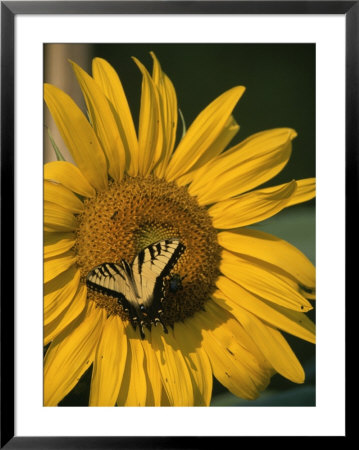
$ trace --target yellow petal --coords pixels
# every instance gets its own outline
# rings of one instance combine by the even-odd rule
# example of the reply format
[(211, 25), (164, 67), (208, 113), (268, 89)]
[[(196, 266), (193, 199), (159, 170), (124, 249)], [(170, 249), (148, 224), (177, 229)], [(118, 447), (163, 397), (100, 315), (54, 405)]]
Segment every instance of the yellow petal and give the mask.
[(55, 257), (44, 260), (44, 282), (46, 283), (54, 278), (63, 272), (64, 272), (77, 262), (77, 258), (73, 252), (69, 251), (70, 252), (65, 253), (60, 256)]
[(255, 342), (264, 355), (276, 371), (285, 377), (296, 383), (303, 383), (305, 377), (303, 369), (301, 365), (291, 349), (285, 340), (279, 332), (271, 327), (265, 324), (254, 315), (240, 307), (238, 307), (236, 311), (236, 317)]
[(147, 378), (145, 370), (145, 366), (144, 353), (138, 330), (134, 331), (131, 325), (127, 325), (125, 330), (128, 340), (128, 344), (127, 359), (122, 382), (117, 401), (119, 406), (146, 406), (147, 388)]
[(119, 181), (122, 179), (126, 164), (125, 149), (113, 114), (111, 110), (110, 105), (106, 97), (94, 79), (90, 76), (79, 66), (75, 63), (71, 62), (76, 76), (80, 85), (87, 107), (90, 120), (104, 151), (108, 161), (108, 172), (115, 181)]
[(166, 175), (167, 181), (173, 181), (192, 169), (197, 162), (211, 147), (221, 133), (231, 115), (232, 111), (245, 90), (243, 86), (237, 86), (227, 91), (216, 99), (200, 113), (192, 124), (179, 144), (169, 164)]
[[(316, 183), (315, 178), (296, 180), (297, 188), (293, 195), (285, 206), (286, 207), (292, 206), (296, 204), (308, 201), (315, 197), (316, 193)], [(264, 194), (271, 194), (275, 192), (278, 188), (282, 188), (286, 185), (284, 184), (278, 186), (266, 188), (261, 190)]]
[(69, 269), (50, 281), (44, 284), (44, 302), (46, 307), (52, 302), (59, 293), (67, 284), (71, 282), (76, 278), (80, 279), (80, 272), (76, 266), (74, 266)]
[(310, 178), (304, 179), (296, 180), (297, 185), (297, 189), (295, 193), (290, 200), (287, 206), (290, 206), (310, 200), (315, 197), (316, 193), (316, 178)]
[(311, 305), (302, 295), (283, 279), (263, 268), (258, 264), (248, 261), (223, 249), (220, 269), (223, 274), (237, 283), (249, 291), (267, 300), (294, 310), (305, 312), (313, 308)]
[(162, 70), (161, 66), (154, 52), (151, 51), (150, 54), (153, 60), (153, 65), (152, 78), (154, 83), (156, 87), (160, 86), (163, 81), (163, 78), (164, 74)]
[(105, 156), (95, 133), (93, 129), (79, 108), (69, 96), (59, 89), (46, 83), (44, 89), (45, 100), (53, 118), (60, 132), (65, 143), (77, 165), (90, 184), (99, 191), (105, 189), (108, 183), (107, 178), (107, 166)]
[[(131, 355), (131, 366), (130, 373), (127, 372), (126, 376), (131, 378), (124, 406), (146, 406), (147, 392), (147, 386), (148, 382), (145, 367), (144, 352), (138, 335), (134, 339), (130, 339)], [(121, 399), (121, 390), (119, 399)]]
[[(76, 277), (79, 272), (78, 268), (75, 265), (68, 270), (63, 273), (52, 280), (44, 284), (44, 289), (45, 305), (47, 301), (47, 296), (52, 294), (57, 295), (55, 292), (56, 291), (63, 288), (65, 286), (72, 280)], [(49, 299), (48, 302), (50, 303), (53, 299)]]
[(67, 328), (59, 336), (54, 339), (46, 353), (44, 364), (44, 406), (55, 406), (70, 392), (77, 383), (85, 371), (89, 368), (93, 361), (97, 344), (101, 335), (105, 318), (105, 314), (104, 310), (90, 305), (85, 318), (78, 324), (76, 320), (74, 325)]
[[(279, 305), (274, 304), (265, 300), (261, 301), (268, 306), (278, 314), (278, 313), (284, 316), (288, 319), (292, 321), (293, 325), (291, 329), (291, 334), (297, 335), (299, 337), (312, 343), (315, 343), (316, 339), (316, 327), (313, 321), (309, 318), (307, 314), (291, 310)], [(299, 331), (293, 333), (294, 327), (298, 327)], [(284, 328), (280, 326), (274, 328), (280, 328), (284, 330)], [(270, 320), (267, 322), (271, 322)]]
[(74, 231), (77, 227), (77, 223), (76, 219), (72, 213), (67, 209), (61, 206), (54, 203), (48, 201), (44, 201), (44, 231), (57, 231), (61, 232)]
[(177, 98), (175, 89), (172, 82), (168, 76), (163, 73), (163, 86), (159, 89), (160, 95), (160, 100), (164, 105), (164, 112), (165, 110), (164, 118), (166, 137), (166, 154), (171, 155), (173, 150), (176, 138), (177, 127), (178, 117), (178, 113)]
[(66, 252), (74, 246), (76, 242), (74, 233), (58, 233), (44, 232), (44, 257), (47, 258), (56, 256)]
[(228, 310), (220, 306), (211, 299), (206, 305), (206, 310), (213, 316), (225, 324), (218, 335), (221, 336), (222, 342), (228, 344), (228, 349), (232, 352), (235, 359), (238, 359), (248, 372), (251, 379), (259, 392), (263, 391), (269, 384), (271, 376), (275, 374), (275, 371), (270, 363), (244, 328), (232, 314), (228, 314)]
[(47, 324), (44, 324), (44, 345), (47, 345), (62, 332), (65, 328), (71, 324), (76, 320), (81, 320), (80, 316), (84, 316), (86, 304), (87, 294), (87, 290), (85, 285), (81, 285), (78, 290), (76, 294), (68, 307), (57, 316), (54, 320)]
[(233, 116), (231, 115), (228, 119), (223, 128), (218, 136), (208, 149), (197, 162), (193, 167), (193, 170), (197, 170), (209, 162), (222, 153), (233, 138), (236, 135), (240, 128)]
[(44, 291), (44, 324), (47, 325), (63, 312), (68, 306), (76, 295), (80, 281), (80, 271), (73, 268), (45, 284)]
[(218, 155), (224, 150), (239, 130), (239, 126), (236, 122), (233, 116), (230, 116), (221, 132), (206, 152), (202, 156), (193, 167), (191, 171), (177, 179), (176, 182), (179, 186), (188, 185), (193, 179), (197, 178), (198, 174), (202, 172), (201, 168)]
[(213, 205), (208, 211), (213, 220), (214, 227), (221, 229), (225, 229), (236, 228), (248, 225), (262, 221), (276, 214), (286, 206), (295, 192), (296, 188), (296, 183), (294, 180), (286, 184), (279, 188), (275, 187), (269, 194), (265, 189), (261, 190), (257, 190), (243, 195), (235, 199), (226, 200)]
[(200, 205), (210, 204), (218, 201), (225, 200), (250, 190), (271, 179), (282, 170), (290, 158), (292, 146), (291, 141), (297, 134), (293, 130), (284, 128), (265, 131), (251, 136), (241, 143), (213, 159), (200, 170), (196, 174), (193, 181), (189, 187), (189, 193), (193, 196), (197, 196)]
[(161, 157), (154, 171), (155, 175), (161, 178), (164, 176), (167, 165), (172, 153), (176, 137), (177, 124), (178, 114), (176, 93), (173, 85), (171, 81), (162, 70), (159, 62), (154, 53), (150, 52), (153, 59), (153, 71), (152, 78), (158, 93), (159, 107), (163, 128), (163, 147)]
[(154, 327), (151, 331), (151, 337), (152, 343), (156, 356), (160, 370), (163, 384), (171, 406), (193, 406), (194, 401), (193, 396), (193, 392), (191, 378), (185, 361), (180, 348), (174, 338), (171, 329), (168, 334), (164, 335), (161, 329)]
[(94, 188), (90, 185), (82, 173), (77, 167), (70, 163), (65, 161), (56, 161), (45, 164), (44, 169), (44, 180), (51, 180), (60, 183), (72, 191), (83, 196), (88, 197), (93, 197), (96, 192)]
[(247, 291), (237, 284), (225, 277), (218, 277), (217, 285), (221, 292), (213, 294), (216, 302), (220, 301), (220, 306), (225, 307), (235, 316), (238, 305), (251, 312), (263, 320), (272, 325), (309, 342), (315, 342), (314, 325), (307, 317), (304, 313), (300, 313), (262, 300)]
[(260, 365), (253, 353), (249, 352), (245, 347), (241, 345), (238, 339), (242, 333), (240, 326), (230, 314), (209, 301), (206, 304), (206, 312), (196, 314), (196, 320), (192, 324), (202, 333), (203, 339), (202, 346), (210, 360), (214, 375), (218, 380), (222, 384), (235, 395), (247, 399), (253, 399), (258, 397), (260, 389), (268, 383), (269, 372)]
[(271, 336), (271, 340), (273, 343), (273, 348), (276, 342), (277, 347), (282, 353), (283, 357), (286, 361), (286, 366), (283, 370), (282, 375), (296, 383), (303, 383), (305, 380), (305, 373), (299, 361), (291, 348), (286, 340), (280, 332), (276, 329), (266, 324), (266, 330)]
[(162, 384), (160, 371), (154, 351), (150, 342), (145, 338), (142, 342), (143, 349), (145, 354), (146, 364), (146, 369), (148, 381), (147, 397), (146, 402), (146, 406), (162, 406), (162, 400), (161, 400), (163, 388)]
[(118, 396), (121, 384), (127, 356), (127, 340), (123, 323), (119, 316), (110, 316), (105, 322), (103, 330), (96, 352), (92, 375), (90, 395), (89, 406), (114, 406)]
[(138, 162), (138, 144), (137, 137), (133, 120), (126, 96), (120, 80), (116, 72), (108, 62), (100, 58), (93, 59), (92, 67), (93, 77), (111, 103), (113, 111), (126, 153), (126, 161), (129, 166), (129, 174), (134, 176), (137, 172), (132, 167), (133, 162), (131, 157), (132, 155), (134, 161)]
[(163, 82), (165, 94), (162, 94), (162, 98), (166, 94), (167, 108), (167, 113), (165, 114), (163, 120), (167, 124), (163, 126), (164, 136), (164, 146), (161, 158), (160, 159), (155, 168), (155, 173), (157, 177), (162, 178), (164, 177), (169, 161), (172, 155), (174, 146), (175, 144), (178, 118), (178, 114), (176, 92), (170, 79), (164, 74)]
[(82, 201), (68, 189), (60, 184), (56, 184), (50, 181), (44, 180), (44, 200), (54, 203), (63, 207), (74, 213), (81, 213), (84, 208)]
[(260, 266), (270, 273), (276, 274), (274, 275), (279, 278), (289, 285), (297, 292), (302, 296), (307, 299), (311, 300), (315, 300), (315, 288), (312, 289), (304, 286), (300, 283), (291, 275), (283, 270), (264, 261), (260, 261), (241, 255), (246, 260), (252, 261), (257, 265), (259, 261)]
[(170, 402), (168, 398), (165, 390), (163, 386), (162, 391), (161, 402), (161, 406), (171, 406)]
[(258, 259), (274, 265), (287, 272), (303, 285), (311, 289), (315, 287), (315, 268), (306, 256), (295, 247), (287, 242), (270, 234), (250, 229), (241, 229), (233, 232), (222, 232), (218, 234), (218, 243), (227, 250)]
[[(262, 369), (266, 371), (272, 368), (265, 357), (245, 330), (239, 323), (235, 315), (227, 308), (223, 306), (223, 302), (219, 303), (215, 298), (212, 298), (206, 302), (205, 311), (209, 316), (204, 313), (202, 319), (207, 325), (205, 329), (214, 331), (219, 325), (225, 324), (228, 332), (228, 336), (232, 335), (237, 343), (246, 350), (245, 355), (242, 359), (242, 363), (246, 363), (249, 367), (253, 366), (252, 372), (261, 372)], [(210, 321), (215, 321), (211, 325)], [(213, 320), (213, 316), (217, 318)]]
[(162, 155), (163, 143), (163, 127), (162, 118), (160, 112), (158, 94), (157, 90), (149, 73), (142, 63), (135, 58), (133, 58), (140, 70), (143, 76), (142, 83), (141, 104), (140, 109), (139, 125), (138, 142), (139, 146), (138, 165), (138, 174), (145, 176), (149, 174)]
[(192, 380), (192, 384), (194, 388), (194, 406), (209, 406), (212, 394), (213, 377), (212, 376), (212, 369), (207, 355), (201, 347), (199, 340), (195, 337), (191, 327), (185, 323), (176, 322), (174, 329), (174, 334), (175, 338), (178, 343), (186, 362)]

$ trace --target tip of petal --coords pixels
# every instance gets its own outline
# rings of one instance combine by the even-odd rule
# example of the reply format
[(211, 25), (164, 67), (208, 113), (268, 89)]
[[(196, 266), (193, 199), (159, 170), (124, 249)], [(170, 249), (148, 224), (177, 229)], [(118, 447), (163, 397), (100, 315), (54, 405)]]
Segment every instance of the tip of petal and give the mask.
[(149, 76), (148, 72), (146, 68), (137, 58), (132, 56), (133, 57), (131, 57), (138, 67), (142, 73), (143, 75), (147, 75)]
[(44, 83), (44, 89), (46, 94), (46, 91), (59, 91), (60, 89), (53, 85), (49, 83)]
[(72, 67), (75, 72), (85, 72), (77, 63), (68, 58), (68, 62), (70, 63)]
[(298, 133), (293, 129), (289, 129), (289, 136), (290, 140), (291, 140), (295, 139), (298, 135)]
[(82, 77), (87, 75), (89, 76), (86, 71), (85, 71), (75, 62), (68, 58), (68, 62), (71, 64), (72, 68), (75, 73), (76, 77), (79, 79), (78, 77), (81, 76), (83, 76)]
[(73, 66), (78, 66), (74, 61), (69, 58), (67, 58), (67, 61)]
[(238, 99), (239, 98), (243, 95), (246, 90), (246, 87), (244, 86), (238, 85), (240, 86), (236, 86), (229, 90), (228, 92), (232, 91), (234, 93), (238, 95)]
[(94, 63), (95, 61), (95, 63), (100, 62), (104, 62), (108, 64), (108, 62), (104, 59), (100, 57), (97, 57), (93, 58), (92, 62)]
[(131, 56), (131, 59), (138, 65), (142, 66), (142, 64), (137, 57), (133, 56)]

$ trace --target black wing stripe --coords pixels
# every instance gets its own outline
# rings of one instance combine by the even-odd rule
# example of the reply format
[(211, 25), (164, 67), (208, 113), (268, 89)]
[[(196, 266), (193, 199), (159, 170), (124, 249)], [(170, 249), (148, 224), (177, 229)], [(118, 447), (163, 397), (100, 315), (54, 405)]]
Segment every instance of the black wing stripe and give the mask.
[(130, 266), (127, 262), (127, 261), (123, 259), (121, 262), (122, 264), (122, 266), (125, 271), (130, 279), (133, 280), (133, 278), (132, 271)]
[(104, 294), (116, 298), (121, 299), (126, 297), (122, 294), (122, 293), (105, 287), (96, 282), (92, 282), (91, 280), (87, 280), (87, 282), (86, 282), (88, 286), (89, 287), (95, 290), (99, 291)]
[(97, 274), (99, 271), (101, 275), (106, 276), (106, 274), (103, 267), (101, 267), (101, 266), (97, 268)]
[(148, 249), (150, 253), (152, 261), (154, 258), (155, 260), (155, 254), (153, 246), (149, 246)]
[(138, 256), (138, 271), (140, 275), (141, 273), (145, 255), (144, 251), (141, 251)]
[(107, 276), (111, 277), (113, 276), (112, 271), (109, 264), (107, 263), (103, 265), (104, 270), (106, 271), (105, 274), (106, 278)]
[(164, 277), (169, 274), (175, 264), (180, 256), (183, 252), (185, 248), (183, 244), (179, 243), (174, 251), (172, 255), (168, 261), (162, 273), (161, 272), (161, 277)]
[(116, 264), (112, 263), (109, 263), (109, 265), (116, 273), (116, 274), (120, 275), (123, 280), (125, 280), (125, 278), (119, 269)]
[[(164, 268), (161, 272), (159, 276), (157, 277), (153, 292), (153, 300), (151, 304), (148, 309), (149, 315), (152, 316), (156, 316), (157, 312), (161, 307), (161, 301), (163, 297), (163, 280), (170, 272), (185, 249), (185, 247), (182, 243), (178, 242), (178, 244), (175, 244), (176, 248), (175, 249)], [(172, 241), (164, 241), (167, 242), (172, 243)]]
[(133, 272), (131, 267), (127, 262), (127, 261), (123, 259), (121, 262), (122, 262), (122, 265), (127, 274), (131, 284), (131, 286), (136, 296), (139, 297), (138, 291), (136, 285), (133, 275)]

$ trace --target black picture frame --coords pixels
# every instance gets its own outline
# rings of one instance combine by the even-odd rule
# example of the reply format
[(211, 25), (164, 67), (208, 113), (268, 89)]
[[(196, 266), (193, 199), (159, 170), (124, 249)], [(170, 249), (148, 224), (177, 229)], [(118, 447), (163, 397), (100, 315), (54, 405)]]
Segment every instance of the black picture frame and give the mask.
[(328, 14), (345, 15), (346, 25), (346, 295), (353, 290), (355, 264), (350, 264), (350, 256), (355, 248), (358, 240), (354, 221), (349, 219), (349, 206), (358, 205), (359, 105), (359, 1), (337, 1), (332, 1), (66, 1), (1, 1), (1, 219), (1, 398), (1, 448), (12, 449), (62, 449), (89, 448), (93, 449), (138, 448), (195, 448), (218, 444), (217, 439), (227, 439), (222, 437), (105, 437), (35, 437), (15, 436), (14, 431), (15, 412), (14, 397), (14, 228), (14, 55), (15, 17), (20, 14), (224, 14)]

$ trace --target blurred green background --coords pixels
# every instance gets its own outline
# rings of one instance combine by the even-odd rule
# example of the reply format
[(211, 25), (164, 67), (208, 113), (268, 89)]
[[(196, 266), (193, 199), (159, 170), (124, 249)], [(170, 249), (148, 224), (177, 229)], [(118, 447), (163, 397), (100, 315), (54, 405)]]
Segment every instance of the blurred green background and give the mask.
[[(234, 116), (241, 128), (231, 144), (235, 144), (256, 132), (277, 127), (292, 127), (299, 135), (293, 142), (293, 154), (286, 168), (266, 185), (273, 185), (297, 179), (315, 176), (315, 44), (141, 44), (46, 44), (44, 50), (44, 80), (54, 84), (66, 91), (84, 108), (83, 100), (67, 59), (71, 59), (91, 73), (91, 59), (96, 56), (107, 59), (117, 71), (123, 84), (136, 124), (138, 120), (141, 88), (141, 75), (131, 56), (137, 57), (148, 69), (152, 69), (152, 59), (148, 52), (154, 51), (163, 69), (173, 82), (177, 93), (178, 103), (188, 127), (199, 112), (220, 94), (236, 85), (246, 86), (246, 91), (234, 111)], [(315, 406), (315, 345), (285, 335), (303, 365), (306, 373), (306, 382), (302, 385), (295, 385), (278, 375), (274, 376), (267, 390), (258, 400), (250, 402), (240, 400), (230, 394), (217, 382), (214, 386), (212, 406)], [(310, 201), (303, 205), (295, 206), (283, 211), (274, 217), (253, 227), (274, 234), (287, 240), (299, 248), (315, 263), (315, 201)], [(82, 378), (77, 387), (59, 404), (64, 406), (87, 405), (91, 368)], [(45, 161), (55, 159), (45, 133)], [(51, 120), (45, 112), (45, 124), (54, 130)], [(316, 314), (312, 311), (308, 314), (314, 320)], [(61, 149), (61, 139), (55, 135)], [(178, 135), (182, 132), (180, 123)]]

